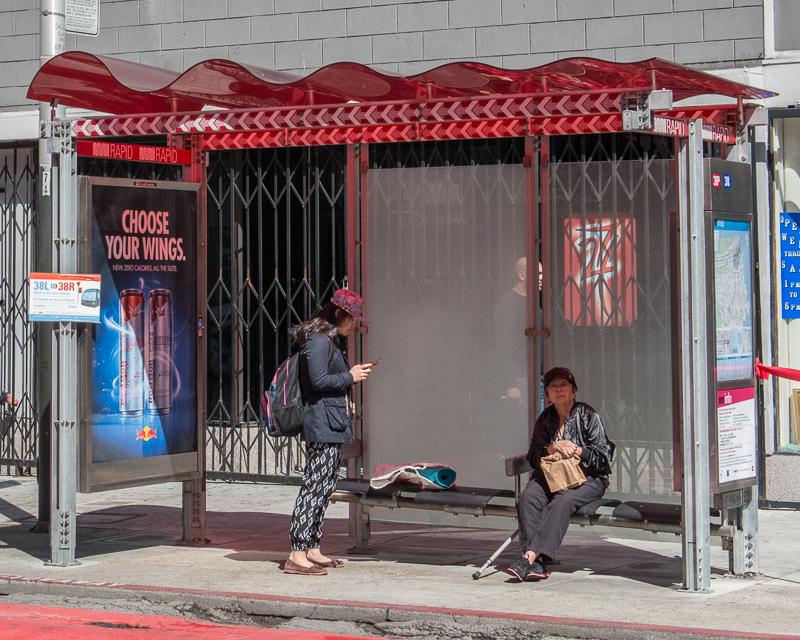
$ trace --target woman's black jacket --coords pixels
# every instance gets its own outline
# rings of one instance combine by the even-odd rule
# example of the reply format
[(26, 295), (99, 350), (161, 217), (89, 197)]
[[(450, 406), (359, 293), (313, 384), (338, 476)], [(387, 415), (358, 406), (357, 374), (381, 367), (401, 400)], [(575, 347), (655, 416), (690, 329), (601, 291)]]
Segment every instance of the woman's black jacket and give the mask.
[(304, 398), (307, 404), (304, 421), (303, 437), (307, 442), (348, 443), (353, 440), (352, 425), (352, 415), (348, 408), (348, 392), (354, 381), (344, 354), (337, 344), (324, 333), (311, 333), (300, 351), (300, 382)]
[[(590, 405), (576, 401), (565, 425), (563, 439), (569, 440), (582, 448), (581, 466), (585, 474), (592, 477), (606, 478), (611, 471), (610, 465), (615, 445), (608, 439), (600, 416)], [(547, 455), (547, 448), (553, 441), (559, 430), (560, 424), (558, 413), (554, 406), (550, 404), (537, 418), (533, 431), (527, 458), (536, 475), (541, 474), (540, 458)]]

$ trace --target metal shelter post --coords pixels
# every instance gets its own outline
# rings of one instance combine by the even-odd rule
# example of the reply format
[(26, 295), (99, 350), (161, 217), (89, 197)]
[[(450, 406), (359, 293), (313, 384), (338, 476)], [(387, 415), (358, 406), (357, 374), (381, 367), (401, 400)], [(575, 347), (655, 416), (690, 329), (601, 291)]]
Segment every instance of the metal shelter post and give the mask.
[[(348, 190), (347, 207), (348, 261), (347, 271), (350, 284), (368, 300), (368, 255), (369, 237), (368, 216), (369, 212), (368, 199), (369, 144), (362, 144), (349, 146), (347, 158), (347, 185)], [(371, 534), (371, 514), (369, 505), (351, 504), (349, 510), (349, 531), (356, 544), (347, 552), (354, 555), (372, 555), (376, 553), (369, 545)], [(366, 388), (360, 386), (357, 391), (360, 402), (359, 457), (348, 461), (347, 472), (352, 477), (362, 475), (367, 440), (369, 436), (368, 427), (368, 416), (364, 414)], [(362, 320), (358, 342), (361, 354), (368, 353), (367, 348), (369, 325)]]
[[(771, 309), (772, 301), (772, 255), (770, 233), (771, 224), (769, 198), (770, 189), (768, 159), (769, 122), (767, 108), (759, 107), (754, 110), (748, 121), (748, 136), (741, 136), (739, 142), (731, 151), (730, 160), (749, 161), (753, 172), (753, 218), (755, 251), (754, 255), (755, 275), (757, 282), (756, 313), (758, 320), (754, 341), (759, 343), (758, 349), (764, 362), (772, 361), (772, 343), (773, 329)], [(735, 525), (736, 532), (729, 548), (729, 571), (735, 575), (744, 576), (759, 573), (758, 521), (759, 484), (741, 489), (741, 500), (736, 508), (725, 514), (731, 524)], [(761, 403), (757, 411), (757, 423), (762, 428), (757, 433), (756, 449), (759, 454), (758, 464), (763, 463), (764, 455), (773, 453), (775, 447), (773, 426), (775, 419), (774, 391), (775, 380), (765, 382), (756, 381), (757, 395)]]
[[(760, 338), (760, 351), (765, 362), (772, 362), (772, 315), (769, 311), (772, 307), (772, 260), (770, 230), (770, 185), (768, 149), (769, 126), (768, 109), (761, 107), (756, 109), (750, 121), (752, 129), (751, 163), (753, 167), (755, 203), (754, 220), (756, 231), (756, 249), (758, 288), (757, 307), (761, 309), (759, 326)], [(741, 527), (743, 535), (743, 573), (759, 573), (758, 523), (759, 485), (755, 484), (746, 492), (741, 514)], [(758, 464), (763, 464), (765, 457), (762, 453), (774, 453), (775, 395), (775, 378), (771, 381), (761, 383), (763, 409), (761, 416), (763, 429), (760, 445), (755, 448), (762, 451)]]
[[(36, 337), (37, 370), (36, 375), (36, 410), (39, 427), (39, 443), (37, 473), (39, 498), (38, 503), (38, 520), (32, 531), (37, 532), (47, 532), (50, 519), (50, 487), (49, 483), (51, 463), (50, 450), (51, 424), (51, 371), (50, 348), (51, 333), (46, 324), (36, 324)], [(56, 119), (64, 119), (67, 110), (61, 106), (52, 107), (48, 102), (39, 102), (40, 133), (38, 153), (39, 173), (37, 208), (35, 267), (38, 272), (50, 272), (53, 268), (51, 260), (52, 194), (52, 157), (44, 124), (52, 121), (54, 111)], [(65, 0), (41, 0), (39, 41), (40, 55), (40, 67), (44, 65), (54, 56), (64, 52), (65, 38)]]
[[(203, 427), (199, 430), (202, 436), (198, 442), (200, 477), (182, 482), (182, 544), (202, 545), (211, 542), (207, 537), (206, 437), (207, 411), (205, 401), (206, 395), (205, 380), (198, 385), (198, 419)], [(207, 208), (206, 167), (205, 156), (199, 136), (179, 137), (176, 142), (178, 147), (188, 147), (191, 152), (191, 165), (184, 169), (184, 181), (200, 184), (197, 225), (201, 232), (198, 249), (200, 255), (197, 282), (198, 301), (205, 301), (207, 293), (207, 241), (206, 237), (207, 221)], [(198, 362), (207, 362), (207, 345), (205, 304), (200, 302), (197, 316), (198, 352)]]
[[(75, 564), (76, 534), (76, 511), (78, 433), (77, 370), (77, 328), (75, 322), (60, 322), (52, 329), (52, 367), (50, 505), (50, 565), (69, 566)], [(69, 122), (57, 120), (43, 125), (49, 144), (48, 152), (53, 154), (53, 207), (52, 224), (53, 250), (52, 263), (58, 273), (76, 273), (78, 265), (77, 246), (77, 170), (76, 155)]]
[(704, 204), (703, 132), (702, 120), (690, 121), (688, 141), (681, 140), (679, 154), (679, 219), (681, 318), (682, 424), (683, 478), (682, 484), (683, 570), (684, 589), (691, 591), (708, 591), (710, 586), (710, 566), (709, 429), (709, 348), (707, 316), (706, 234)]

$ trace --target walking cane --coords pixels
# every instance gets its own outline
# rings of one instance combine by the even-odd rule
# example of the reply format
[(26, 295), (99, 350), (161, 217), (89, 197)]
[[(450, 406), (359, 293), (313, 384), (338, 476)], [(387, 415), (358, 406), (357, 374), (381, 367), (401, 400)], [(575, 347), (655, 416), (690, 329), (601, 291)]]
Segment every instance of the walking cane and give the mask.
[(509, 536), (506, 539), (502, 544), (480, 568), (472, 574), (472, 578), (475, 580), (481, 579), (483, 573), (505, 550), (519, 533), (519, 529), (517, 529)]

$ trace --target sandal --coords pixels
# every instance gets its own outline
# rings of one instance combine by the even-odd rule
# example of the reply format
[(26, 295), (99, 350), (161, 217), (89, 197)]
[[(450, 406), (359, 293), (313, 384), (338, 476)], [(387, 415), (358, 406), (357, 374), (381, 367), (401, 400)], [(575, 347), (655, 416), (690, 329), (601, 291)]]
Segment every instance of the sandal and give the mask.
[(342, 560), (332, 557), (329, 561), (325, 562), (319, 562), (311, 560), (317, 567), (324, 568), (342, 568), (346, 565)]
[(305, 567), (290, 560), (286, 560), (283, 567), (283, 573), (287, 574), (302, 575), (316, 575), (318, 576), (327, 575), (327, 571), (322, 567), (317, 565), (313, 565), (309, 567)]

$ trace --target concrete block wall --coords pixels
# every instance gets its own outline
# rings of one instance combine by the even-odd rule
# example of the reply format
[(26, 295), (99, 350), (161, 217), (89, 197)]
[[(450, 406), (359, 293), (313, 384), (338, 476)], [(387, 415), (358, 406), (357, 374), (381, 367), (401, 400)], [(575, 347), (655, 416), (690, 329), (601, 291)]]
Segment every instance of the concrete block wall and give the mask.
[[(451, 60), (472, 59), (509, 68), (524, 68), (579, 54), (623, 62), (656, 56), (681, 63), (710, 67), (733, 67), (755, 62), (763, 56), (763, 0), (100, 0), (101, 31), (98, 38), (68, 36), (67, 47), (182, 71), (204, 58), (219, 57), (304, 74), (335, 61), (352, 60), (403, 74), (416, 73)], [(24, 92), (38, 65), (38, 0), (0, 0), (0, 109), (17, 109), (27, 104)]]

